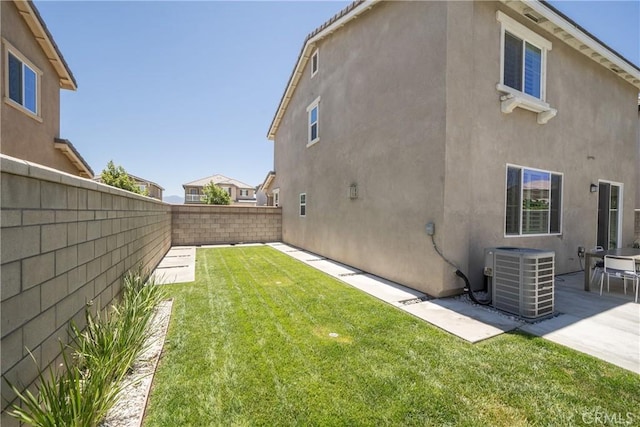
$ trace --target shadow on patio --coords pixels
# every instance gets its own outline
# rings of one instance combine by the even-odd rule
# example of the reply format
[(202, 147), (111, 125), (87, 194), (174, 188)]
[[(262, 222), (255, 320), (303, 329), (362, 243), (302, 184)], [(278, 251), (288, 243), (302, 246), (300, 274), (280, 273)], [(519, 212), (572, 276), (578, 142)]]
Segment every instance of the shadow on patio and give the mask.
[(612, 280), (610, 292), (606, 292), (606, 281), (603, 295), (599, 295), (599, 286), (593, 286), (592, 292), (586, 292), (583, 286), (584, 272), (578, 272), (557, 276), (555, 280), (555, 311), (560, 314), (553, 318), (531, 324), (525, 324), (519, 329), (591, 355), (640, 374), (640, 304), (634, 303), (630, 282), (627, 285), (627, 296), (623, 292), (622, 281)]

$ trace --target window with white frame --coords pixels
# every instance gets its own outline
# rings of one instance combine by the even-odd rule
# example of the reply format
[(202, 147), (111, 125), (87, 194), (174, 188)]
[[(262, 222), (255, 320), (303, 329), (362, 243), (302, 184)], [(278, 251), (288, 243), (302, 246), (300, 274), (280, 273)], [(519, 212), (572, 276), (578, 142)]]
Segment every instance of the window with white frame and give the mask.
[(500, 81), (497, 85), (497, 89), (504, 94), (501, 98), (501, 109), (503, 113), (510, 113), (517, 107), (538, 113), (537, 120), (538, 124), (544, 124), (557, 115), (557, 110), (549, 105), (546, 101), (546, 86), (547, 52), (551, 50), (552, 44), (547, 40), (510, 17), (499, 11), (497, 11), (497, 19), (501, 24), (501, 44)]
[(245, 197), (249, 196), (249, 190), (247, 189), (240, 189), (240, 195), (241, 197)]
[(315, 50), (311, 57), (311, 77), (315, 76), (315, 75), (318, 71), (319, 63), (318, 50)]
[(497, 18), (501, 23), (501, 84), (506, 87), (526, 94), (542, 101), (546, 99), (546, 69), (547, 51), (551, 50), (552, 43), (501, 12), (498, 12)]
[(7, 66), (5, 83), (6, 81), (5, 99), (8, 103), (17, 107), (35, 116), (39, 116), (39, 100), (40, 88), (39, 90), (41, 72), (33, 64), (11, 47), (5, 42), (5, 50), (6, 54), (5, 58)]
[(273, 202), (275, 207), (278, 207), (279, 205), (279, 200), (280, 202), (279, 195), (279, 189), (274, 189), (273, 192)]
[(506, 188), (505, 235), (510, 236), (541, 235), (557, 235), (562, 233), (562, 195), (563, 175), (559, 173), (511, 165), (507, 165)]
[(231, 187), (223, 187), (223, 190), (227, 192), (230, 197), (232, 195), (232, 191)]
[(306, 193), (301, 193), (300, 195), (299, 214), (301, 217), (305, 217), (306, 215)]
[(308, 141), (307, 146), (312, 145), (319, 141), (319, 107), (320, 97), (319, 97), (311, 103), (307, 108), (308, 116)]

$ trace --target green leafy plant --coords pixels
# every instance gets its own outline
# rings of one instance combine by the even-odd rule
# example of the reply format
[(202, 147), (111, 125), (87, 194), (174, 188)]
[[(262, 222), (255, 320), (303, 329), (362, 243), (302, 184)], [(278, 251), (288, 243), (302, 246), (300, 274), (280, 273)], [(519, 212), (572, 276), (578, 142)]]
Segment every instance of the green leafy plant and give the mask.
[(204, 194), (203, 199), (204, 203), (208, 204), (221, 205), (231, 205), (231, 200), (230, 196), (227, 191), (226, 191), (214, 183), (210, 182), (203, 187), (203, 192)]
[(147, 196), (148, 194), (148, 189), (141, 190), (134, 179), (130, 176), (122, 166), (115, 166), (114, 161), (109, 161), (106, 168), (101, 172), (101, 181), (105, 184), (122, 189)]
[(165, 295), (153, 281), (145, 282), (139, 270), (134, 273), (128, 272), (124, 279), (121, 301), (111, 308), (110, 312), (97, 310), (94, 315), (88, 309), (85, 313), (87, 325), (82, 331), (75, 323), (71, 324), (70, 346), (61, 345), (63, 360), (61, 374), (51, 367), (46, 371), (39, 370), (36, 396), (28, 390), (22, 392), (13, 384), (9, 383), (24, 407), (14, 406), (10, 414), (24, 423), (35, 426), (56, 426), (87, 427), (97, 425), (116, 401), (116, 397), (123, 387), (124, 378), (131, 369), (137, 356), (144, 348), (149, 333), (148, 326), (154, 314), (154, 309)]
[[(108, 367), (95, 367), (90, 370), (82, 369), (73, 362), (67, 354), (61, 342), (61, 348), (63, 357), (62, 370), (59, 374), (51, 365), (46, 372), (38, 371), (38, 377), (37, 394), (35, 395), (28, 390), (21, 392), (15, 385), (9, 384), (23, 404), (22, 408), (17, 405), (8, 413), (23, 423), (34, 426), (52, 427), (57, 426), (84, 427), (91, 427), (97, 425), (105, 416), (108, 410), (116, 401), (117, 396), (122, 388), (122, 382), (113, 382)], [(35, 358), (31, 356), (35, 363)]]

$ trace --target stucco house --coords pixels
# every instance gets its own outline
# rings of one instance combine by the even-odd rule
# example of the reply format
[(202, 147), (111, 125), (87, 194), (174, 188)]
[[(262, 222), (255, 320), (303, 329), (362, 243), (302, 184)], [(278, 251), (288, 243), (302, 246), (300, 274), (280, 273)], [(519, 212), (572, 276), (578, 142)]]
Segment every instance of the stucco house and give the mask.
[(279, 189), (283, 241), (439, 297), (460, 293), (463, 285), (452, 269), (435, 251), (425, 224), (435, 223), (434, 239), (441, 251), (470, 277), (473, 289), (483, 286), (484, 248), (510, 246), (555, 250), (555, 274), (581, 270), (577, 247), (630, 247), (634, 236), (634, 209), (636, 205), (639, 69), (559, 11), (543, 1), (390, 2), (356, 1), (307, 36), (267, 134), (274, 143), (275, 177), (271, 187)]
[(204, 194), (203, 187), (211, 182), (213, 182), (224, 190), (227, 191), (231, 198), (232, 204), (237, 205), (244, 205), (255, 206), (256, 202), (256, 196), (255, 187), (234, 179), (220, 174), (216, 174), (211, 176), (203, 178), (184, 184), (185, 195), (184, 204), (203, 204), (202, 197)]
[[(149, 197), (157, 199), (162, 201), (164, 188), (158, 184), (154, 182), (148, 180), (128, 173), (127, 175), (134, 180), (139, 189), (146, 195)], [(97, 182), (102, 182), (102, 178), (99, 176), (93, 179)]]
[(279, 206), (279, 189), (273, 188), (273, 184), (275, 181), (275, 177), (276, 175), (274, 171), (269, 171), (264, 180), (258, 187), (257, 192), (257, 206), (271, 206), (275, 207)]
[(77, 83), (70, 69), (38, 11), (31, 1), (14, 0), (0, 2), (1, 23), (0, 27), (2, 50), (1, 118), (0, 153), (36, 163), (86, 178), (93, 178), (93, 171), (69, 140), (60, 137), (60, 89), (77, 90)]

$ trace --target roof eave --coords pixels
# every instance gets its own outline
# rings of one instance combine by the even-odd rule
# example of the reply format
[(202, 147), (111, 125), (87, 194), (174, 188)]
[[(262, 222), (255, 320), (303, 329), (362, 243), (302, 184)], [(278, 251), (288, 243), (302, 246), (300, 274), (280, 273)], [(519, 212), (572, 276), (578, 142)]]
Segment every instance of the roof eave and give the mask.
[(77, 83), (69, 67), (37, 9), (31, 0), (13, 0), (15, 5), (47, 57), (47, 58), (55, 70), (59, 77), (60, 87), (64, 89), (73, 90), (77, 90)]
[(94, 172), (85, 160), (75, 148), (71, 142), (65, 139), (55, 138), (54, 141), (54, 147), (62, 152), (69, 160), (78, 170), (80, 176), (85, 178), (94, 179)]
[[(535, 0), (499, 0), (512, 10), (525, 17), (533, 24), (552, 34), (571, 47), (620, 77), (640, 90), (640, 68), (623, 57), (555, 8), (545, 1)], [(529, 16), (538, 17), (537, 22)]]

